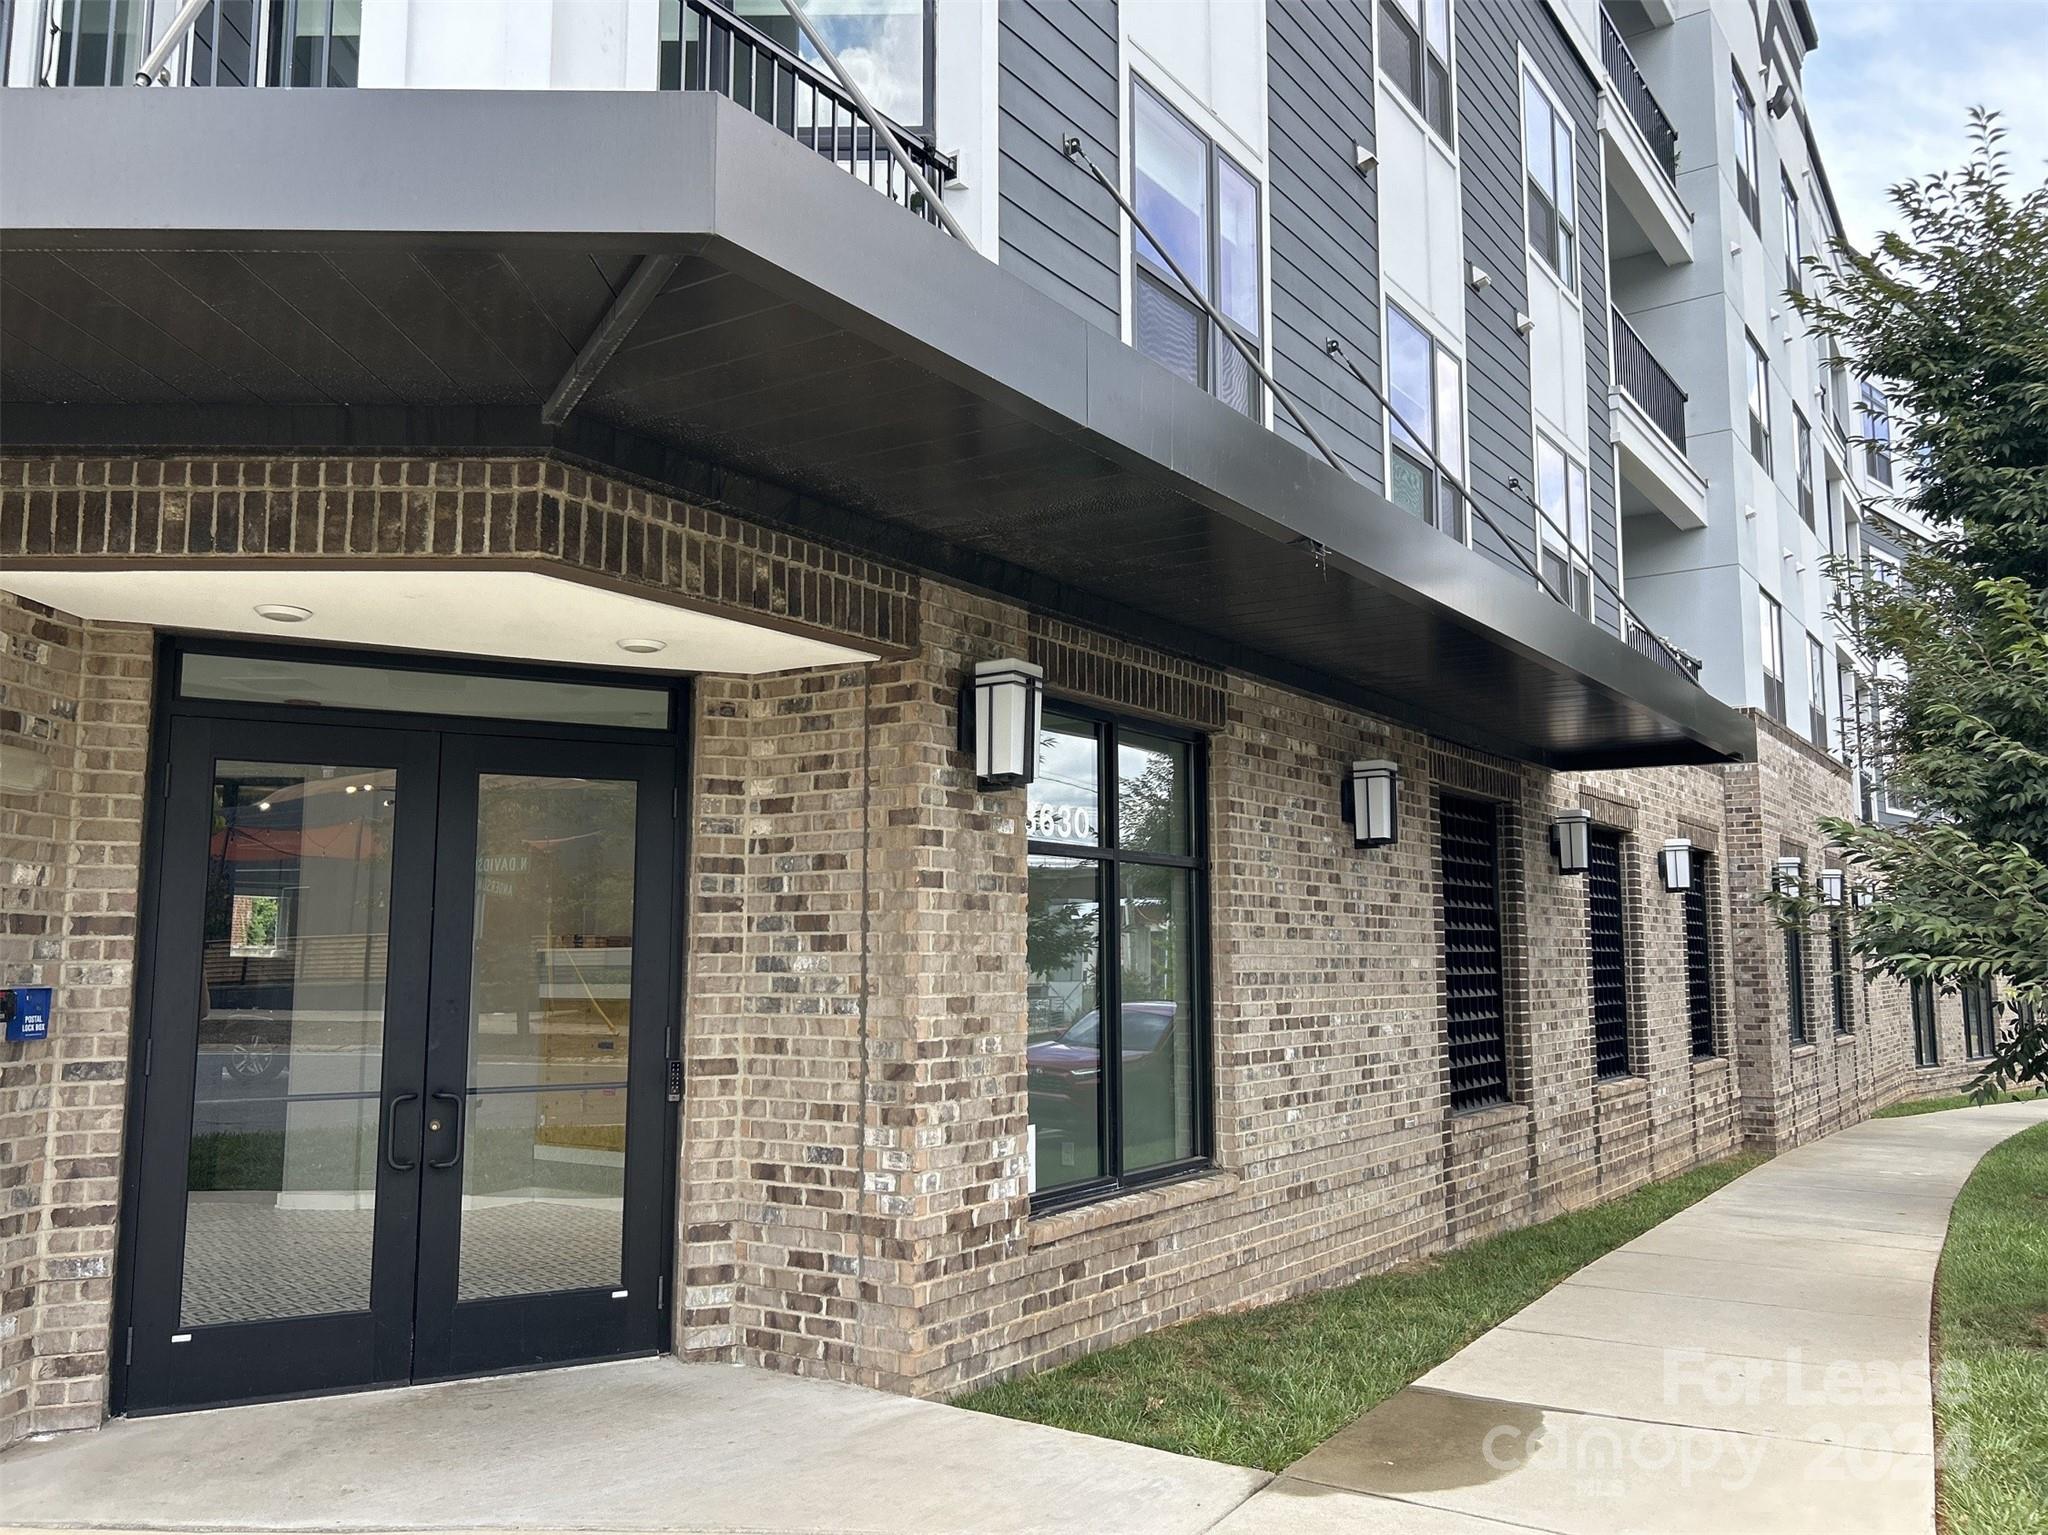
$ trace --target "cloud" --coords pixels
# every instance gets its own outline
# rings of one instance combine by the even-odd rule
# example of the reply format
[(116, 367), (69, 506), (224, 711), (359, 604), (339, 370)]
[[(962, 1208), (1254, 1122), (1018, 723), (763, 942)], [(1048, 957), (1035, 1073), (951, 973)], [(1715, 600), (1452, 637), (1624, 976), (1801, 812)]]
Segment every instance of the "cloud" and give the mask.
[(2037, 0), (1810, 0), (1821, 42), (1804, 69), (1805, 94), (1824, 163), (1850, 237), (1861, 246), (1898, 222), (1886, 191), (1900, 181), (1960, 164), (1967, 153), (1967, 112), (1977, 104), (2000, 112), (2008, 134), (2005, 145), (2016, 178), (2024, 185), (2039, 182), (2048, 150), (2048, 8)]

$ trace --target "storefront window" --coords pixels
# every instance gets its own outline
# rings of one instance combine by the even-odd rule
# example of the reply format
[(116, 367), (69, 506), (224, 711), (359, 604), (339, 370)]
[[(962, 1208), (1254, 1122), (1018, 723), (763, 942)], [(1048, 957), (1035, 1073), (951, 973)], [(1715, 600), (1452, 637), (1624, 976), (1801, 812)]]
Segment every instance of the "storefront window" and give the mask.
[(1199, 1164), (1206, 1147), (1206, 1021), (1203, 1002), (1202, 844), (1197, 781), (1199, 749), (1194, 739), (1048, 707), (1028, 818), (1031, 847), (1028, 900), (1030, 1157), (1033, 1195), (1040, 1204), (1073, 1202)]

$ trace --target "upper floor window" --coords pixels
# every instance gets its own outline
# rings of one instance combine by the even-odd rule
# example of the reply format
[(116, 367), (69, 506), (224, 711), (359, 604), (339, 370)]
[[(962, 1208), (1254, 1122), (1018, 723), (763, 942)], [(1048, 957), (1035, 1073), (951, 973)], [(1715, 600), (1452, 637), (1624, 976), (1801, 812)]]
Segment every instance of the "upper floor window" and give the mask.
[(1100, 1195), (1197, 1165), (1208, 1150), (1208, 1031), (1205, 990), (1205, 825), (1199, 740), (1191, 735), (1049, 703), (1044, 710), (1038, 774), (1029, 799), (1027, 1065), (1031, 1191), (1037, 1207)]
[(1549, 438), (1539, 433), (1536, 440), (1536, 463), (1539, 511), (1540, 566), (1546, 586), (1585, 618), (1593, 617), (1590, 547), (1590, 517), (1585, 470)]
[(1783, 724), (1786, 718), (1785, 673), (1785, 657), (1782, 608), (1769, 594), (1760, 592), (1760, 635), (1765, 707), (1771, 717)]
[(1861, 382), (1859, 390), (1859, 423), (1864, 442), (1866, 470), (1871, 478), (1886, 486), (1893, 484), (1893, 469), (1888, 399), (1875, 385), (1866, 380)]
[(1175, 264), (1218, 310), (1255, 355), (1259, 352), (1262, 329), (1259, 187), (1252, 177), (1147, 86), (1134, 81), (1132, 148), (1134, 203), (1140, 220), (1160, 244), (1140, 231), (1133, 236), (1133, 346), (1249, 416), (1260, 413), (1261, 393), (1257, 373), (1236, 345), (1215, 326), (1173, 273)]
[(1379, 51), (1381, 71), (1411, 103), (1446, 144), (1454, 142), (1452, 102), (1452, 53), (1450, 0), (1380, 0)]
[(1741, 73), (1739, 65), (1734, 67), (1733, 86), (1734, 136), (1738, 201), (1752, 226), (1760, 232), (1760, 183), (1755, 100)]
[(1466, 509), (1452, 478), (1462, 479), (1464, 468), (1464, 407), (1460, 364), (1455, 354), (1390, 301), (1386, 306), (1387, 392), (1391, 407), (1387, 485), (1387, 498), (1460, 542), (1468, 540)]
[(1855, 761), (1859, 745), (1856, 736), (1860, 711), (1859, 692), (1853, 669), (1847, 665), (1837, 665), (1837, 731), (1838, 755), (1845, 761)]
[[(1797, 457), (1796, 472), (1799, 511), (1802, 519), (1811, 531), (1816, 529), (1816, 501), (1813, 473), (1813, 438), (1810, 423), (1803, 412), (1796, 405), (1793, 409), (1795, 428), (1795, 441)], [(1830, 543), (1832, 546), (1832, 529), (1830, 523)]]
[(1773, 467), (1770, 431), (1770, 390), (1768, 358), (1763, 348), (1753, 335), (1745, 332), (1747, 347), (1747, 400), (1748, 404), (1750, 447), (1753, 456), (1768, 472)]
[(1803, 252), (1798, 199), (1789, 176), (1781, 168), (1781, 191), (1785, 226), (1786, 287), (1798, 293), (1803, 291), (1803, 272), (1801, 263)]
[(1809, 734), (1814, 745), (1825, 751), (1829, 740), (1829, 731), (1826, 696), (1826, 681), (1827, 669), (1824, 646), (1817, 636), (1808, 634)]
[(1528, 244), (1568, 289), (1575, 285), (1574, 141), (1571, 123), (1532, 72), (1525, 71), (1523, 81), (1525, 204)]
[[(927, 0), (806, 0), (805, 12), (870, 102), (891, 121), (919, 133), (931, 132), (934, 85), (933, 15)], [(794, 54), (822, 68), (822, 61), (780, 0), (723, 0), (738, 16)], [(667, 58), (668, 16), (683, 9), (681, 0), (663, 0), (664, 64)], [(693, 29), (692, 19), (682, 14), (678, 33)]]

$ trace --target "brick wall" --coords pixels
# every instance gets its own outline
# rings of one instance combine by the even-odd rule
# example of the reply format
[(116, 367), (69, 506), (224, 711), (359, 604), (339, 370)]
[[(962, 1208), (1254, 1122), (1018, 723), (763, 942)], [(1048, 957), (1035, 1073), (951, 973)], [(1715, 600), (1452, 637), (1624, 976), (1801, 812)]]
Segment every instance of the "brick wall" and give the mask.
[(152, 672), (151, 638), (145, 631), (85, 623), (0, 594), (0, 901), (0, 981), (53, 987), (53, 1017), (48, 1041), (0, 1045), (0, 1419), (0, 1446), (26, 1432), (90, 1426), (103, 1414), (119, 1191)]
[[(1944, 1067), (1915, 1073), (1902, 990), (1858, 985), (1858, 1029), (1795, 1056), (1786, 1041), (1776, 935), (1753, 900), (1782, 845), (1817, 846), (1813, 817), (1848, 805), (1847, 778), (1802, 743), (1769, 730), (1756, 766), (1557, 776), (1450, 746), (1399, 726), (545, 461), (268, 459), (23, 463), (0, 467), (0, 550), (38, 559), (173, 558), (552, 560), (567, 578), (612, 580), (736, 616), (838, 636), (884, 653), (877, 663), (696, 683), (691, 739), (680, 1245), (672, 1302), (679, 1352), (935, 1395), (1052, 1362), (1191, 1316), (1319, 1288), (1621, 1192), (1752, 1141), (1786, 1145), (1897, 1097), (1965, 1078), (1957, 1003), (1944, 999)], [(1027, 1192), (1025, 795), (978, 793), (957, 744), (958, 688), (970, 662), (1015, 653), (1044, 665), (1053, 693), (1201, 730), (1208, 743), (1215, 1168), (1198, 1178), (1031, 1220)], [(7, 1321), (0, 1324), (0, 1437), (94, 1421), (103, 1400), (148, 699), (149, 636), (8, 604), (0, 728), (36, 770), (5, 780), (7, 977), (60, 983), (58, 1039), (0, 1056), (0, 1165)], [(1469, 1115), (1446, 1112), (1434, 810), (1439, 787), (1501, 804), (1512, 1104)], [(1584, 881), (1558, 876), (1547, 840), (1557, 810), (1581, 804), (1624, 835), (1632, 1075), (1594, 1083)], [(1680, 834), (1714, 853), (1718, 1056), (1691, 1059), (1680, 905), (1655, 879), (1656, 849)], [(1358, 756), (1400, 764), (1403, 835), (1392, 847), (1358, 851), (1338, 813), (1338, 776)]]

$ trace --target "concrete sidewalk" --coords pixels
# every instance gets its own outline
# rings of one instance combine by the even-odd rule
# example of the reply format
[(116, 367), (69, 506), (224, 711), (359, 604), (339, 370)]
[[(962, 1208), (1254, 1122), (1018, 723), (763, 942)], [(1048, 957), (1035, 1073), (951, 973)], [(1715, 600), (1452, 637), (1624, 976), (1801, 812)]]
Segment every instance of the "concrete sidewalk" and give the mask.
[(837, 1384), (661, 1359), (114, 1423), (102, 1431), (19, 1446), (0, 1460), (0, 1527), (107, 1530), (864, 1532), (916, 1535), (1099, 1532), (1127, 1535), (1500, 1534), (1504, 1531), (1929, 1534), (1933, 1493), (1928, 1376), (1929, 1295), (1951, 1200), (1984, 1150), (2048, 1115), (2048, 1104), (2023, 1104), (1867, 1123), (1779, 1158), (1585, 1269), (1277, 1477)]
[(1314, 1535), (1343, 1530), (1425, 1535), (1506, 1535), (1507, 1531), (1740, 1535), (1931, 1535), (1935, 1517), (1929, 1341), (1932, 1283), (1954, 1197), (1983, 1153), (2011, 1134), (2048, 1120), (2048, 1101), (1867, 1122), (1779, 1157), (1583, 1270), (1307, 1455), (1218, 1527), (1217, 1535)]

